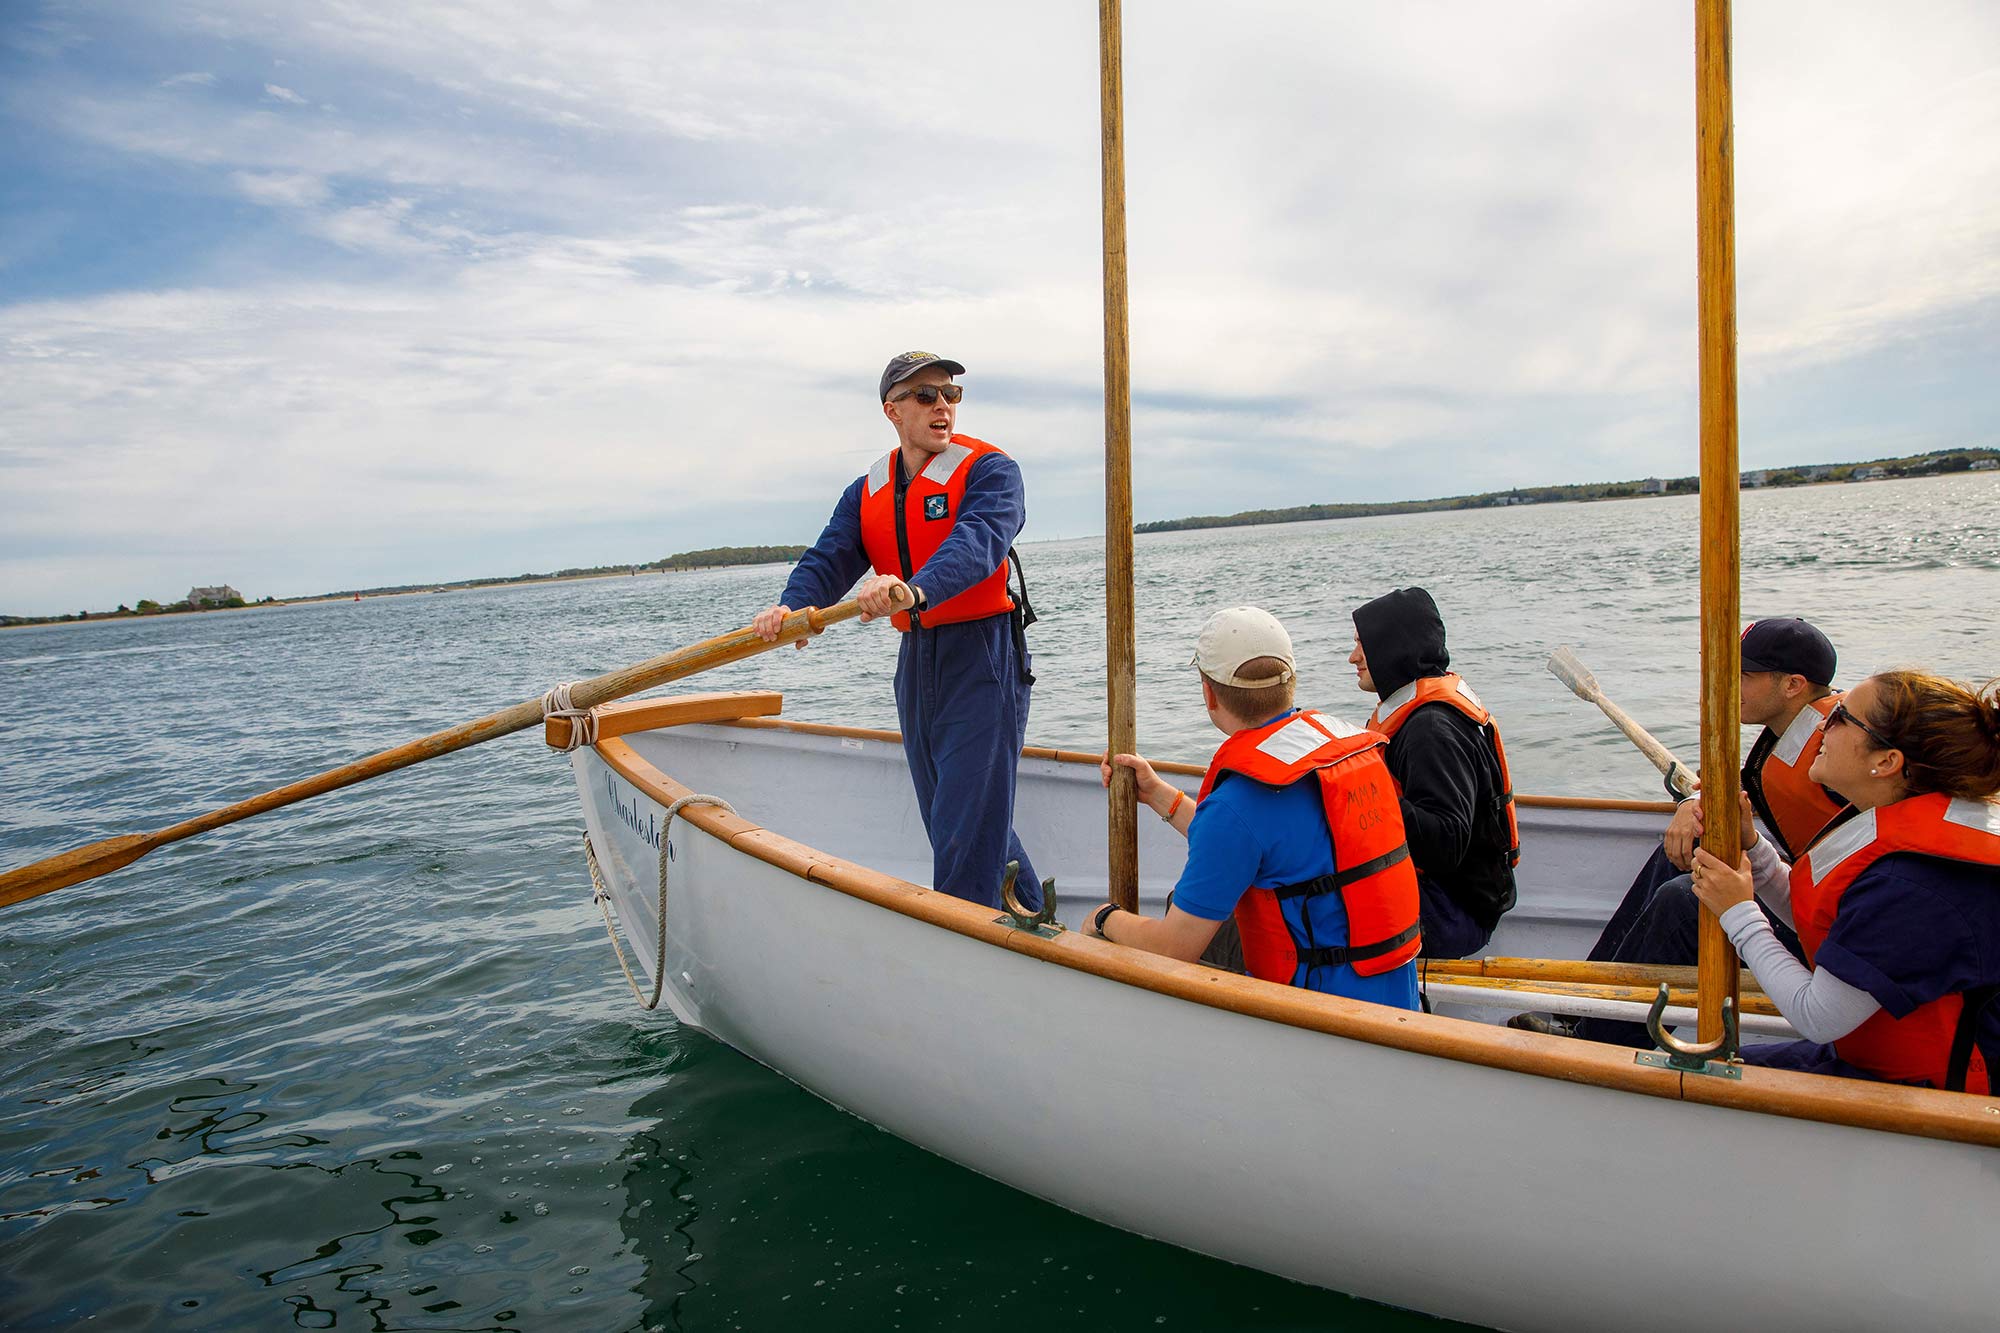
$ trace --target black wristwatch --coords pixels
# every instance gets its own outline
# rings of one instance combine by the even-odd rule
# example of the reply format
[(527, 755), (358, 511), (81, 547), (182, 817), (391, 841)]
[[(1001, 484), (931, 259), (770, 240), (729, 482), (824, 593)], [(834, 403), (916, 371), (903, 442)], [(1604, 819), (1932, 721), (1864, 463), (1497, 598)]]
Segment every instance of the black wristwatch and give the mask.
[(1100, 937), (1104, 937), (1104, 925), (1110, 914), (1124, 910), (1113, 903), (1107, 903), (1098, 910), (1093, 919), (1093, 929)]

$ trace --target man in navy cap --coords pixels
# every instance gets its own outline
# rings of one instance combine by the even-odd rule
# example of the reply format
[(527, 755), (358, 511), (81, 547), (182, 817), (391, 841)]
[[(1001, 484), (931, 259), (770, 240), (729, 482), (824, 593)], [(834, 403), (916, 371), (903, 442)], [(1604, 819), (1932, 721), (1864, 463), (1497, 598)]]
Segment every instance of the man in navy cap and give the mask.
[[(1743, 765), (1742, 786), (1760, 823), (1787, 860), (1795, 860), (1846, 805), (1806, 775), (1821, 745), (1825, 718), (1841, 697), (1831, 687), (1837, 660), (1834, 646), (1819, 629), (1799, 617), (1775, 617), (1755, 621), (1744, 630), (1741, 643), (1740, 716), (1742, 724), (1763, 726)], [(1699, 800), (1683, 798), (1654, 854), (1641, 871), (1588, 957), (1593, 961), (1692, 964), (1698, 959), (1698, 908), (1687, 875), (1701, 832)], [(1576, 1026), (1576, 1036), (1643, 1047), (1652, 1045), (1641, 1024), (1586, 1019)], [(1774, 918), (1774, 930), (1788, 949), (1800, 954), (1795, 934)], [(1521, 1026), (1547, 1026), (1530, 1020)]]
[(1025, 907), (1040, 907), (1040, 884), (1012, 824), (1016, 771), (1027, 724), (1032, 677), (1024, 630), (1034, 620), (1025, 595), (1008, 588), (1008, 562), (1026, 514), (1018, 465), (997, 447), (954, 430), (964, 368), (960, 363), (920, 350), (891, 358), (878, 383), (882, 413), (897, 434), (897, 446), (845, 490), (819, 540), (797, 562), (779, 602), (756, 615), (751, 626), (769, 642), (792, 609), (832, 606), (872, 567), (874, 574), (856, 594), (866, 620), (890, 614), (901, 635), (894, 689), (899, 721), (917, 800), (934, 853), (932, 888), (998, 908), (1005, 862), (1019, 861), (1017, 896)]

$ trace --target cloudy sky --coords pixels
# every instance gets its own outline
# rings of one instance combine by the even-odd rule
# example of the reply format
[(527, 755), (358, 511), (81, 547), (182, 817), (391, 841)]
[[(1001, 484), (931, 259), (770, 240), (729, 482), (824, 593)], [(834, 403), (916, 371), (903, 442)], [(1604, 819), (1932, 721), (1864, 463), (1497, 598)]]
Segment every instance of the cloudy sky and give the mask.
[[(969, 365), (961, 427), (1015, 453), (1028, 476), (1031, 540), (1102, 530), (1096, 10), (1085, 0), (960, 4), (300, 0), (0, 1), (0, 611), (31, 614), (110, 606), (226, 580), (253, 597), (644, 560), (697, 546), (810, 541), (842, 485), (892, 442), (871, 393), (889, 354), (926, 347)], [(1691, 6), (1666, 0), (1209, 3), (1130, 2), (1126, 38), (1137, 516), (1143, 519), (1315, 501), (1383, 499), (1694, 471), (1695, 317)], [(1738, 231), (1744, 464), (1834, 460), (2000, 439), (2000, 5), (1753, 0), (1737, 6)]]

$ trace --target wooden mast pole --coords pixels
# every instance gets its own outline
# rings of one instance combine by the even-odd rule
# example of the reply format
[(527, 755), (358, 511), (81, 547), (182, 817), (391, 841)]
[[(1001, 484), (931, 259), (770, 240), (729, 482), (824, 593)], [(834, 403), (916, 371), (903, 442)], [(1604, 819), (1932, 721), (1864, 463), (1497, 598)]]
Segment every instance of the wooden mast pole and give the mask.
[[(1130, 475), (1130, 397), (1123, 135), (1122, 130), (1121, 15), (1119, 0), (1100, 0), (1105, 426), (1105, 559), (1108, 743), (1112, 753), (1137, 752), (1135, 712), (1135, 615), (1133, 603), (1133, 529)], [(1129, 911), (1136, 910), (1138, 868), (1136, 779), (1130, 770), (1114, 766), (1108, 802), (1109, 900)]]
[[(1699, 311), (1701, 609), (1701, 746), (1703, 847), (1733, 864), (1739, 856), (1740, 680), (1740, 560), (1730, 0), (1696, 0), (1698, 263)], [(1702, 907), (1699, 936), (1699, 1042), (1723, 1036), (1722, 1001), (1739, 993), (1739, 960), (1713, 913)]]

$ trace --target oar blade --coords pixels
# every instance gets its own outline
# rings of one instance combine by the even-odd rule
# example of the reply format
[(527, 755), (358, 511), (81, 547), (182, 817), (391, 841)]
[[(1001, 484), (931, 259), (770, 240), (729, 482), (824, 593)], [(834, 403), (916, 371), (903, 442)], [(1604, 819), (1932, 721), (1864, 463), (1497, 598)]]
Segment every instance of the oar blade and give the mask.
[(1561, 645), (1551, 655), (1547, 664), (1549, 671), (1581, 698), (1589, 702), (1597, 702), (1603, 693), (1593, 675), (1576, 656), (1569, 646)]
[(0, 874), (0, 907), (8, 906), (122, 868), (143, 856), (157, 844), (154, 835), (128, 834), (91, 844)]

